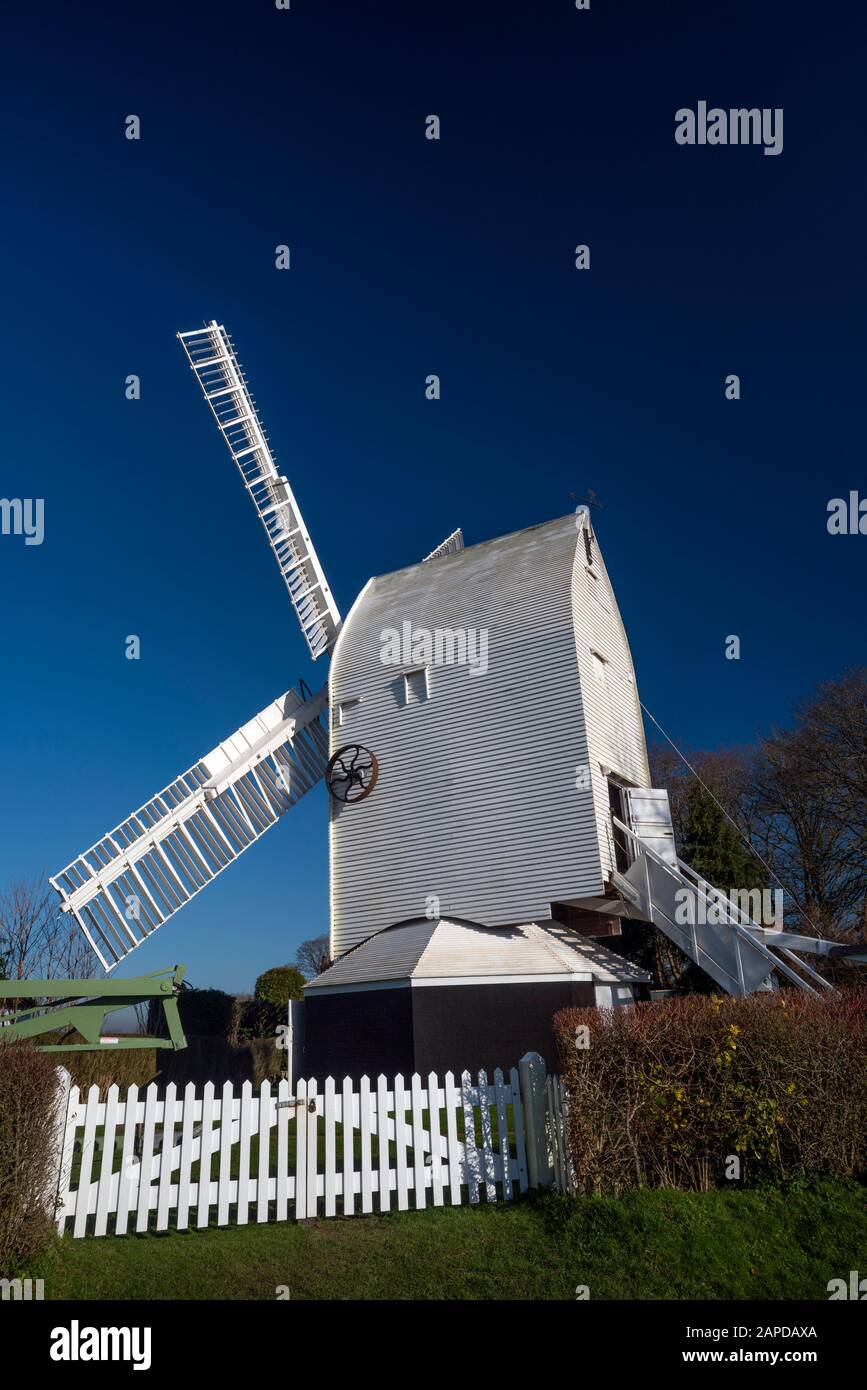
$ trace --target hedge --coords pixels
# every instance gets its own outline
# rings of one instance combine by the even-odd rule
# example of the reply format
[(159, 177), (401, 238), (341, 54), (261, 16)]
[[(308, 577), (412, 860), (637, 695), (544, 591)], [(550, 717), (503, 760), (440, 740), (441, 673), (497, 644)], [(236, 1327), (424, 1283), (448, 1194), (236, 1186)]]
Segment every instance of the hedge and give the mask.
[(55, 1205), (54, 1181), (59, 1093), (55, 1071), (56, 1062), (50, 1054), (42, 1054), (27, 1042), (0, 1042), (0, 1278), (12, 1278), (52, 1234)]
[(187, 1037), (219, 1037), (234, 1045), (262, 1038), (276, 1039), (278, 1026), (286, 1022), (286, 1008), (263, 999), (240, 999), (216, 989), (182, 991), (179, 997), (179, 1011), (182, 1026)]
[(567, 1009), (553, 1019), (560, 1066), (567, 1093), (567, 1131), (577, 1191), (612, 1195), (637, 1187), (707, 1190), (736, 1178), (747, 1183), (788, 1180), (817, 1175), (865, 1179), (867, 1167), (867, 990), (855, 989), (819, 996), (784, 991), (741, 998), (693, 996), (613, 1010)]

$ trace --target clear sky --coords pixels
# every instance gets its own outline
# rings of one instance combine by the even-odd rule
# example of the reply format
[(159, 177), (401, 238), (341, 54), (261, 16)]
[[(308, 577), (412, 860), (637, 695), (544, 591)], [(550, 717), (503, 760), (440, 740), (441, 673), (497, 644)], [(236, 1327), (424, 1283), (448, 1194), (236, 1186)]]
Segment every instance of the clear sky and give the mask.
[[(3, 16), (2, 496), (45, 499), (44, 544), (0, 535), (3, 631), (0, 879), (61, 867), (301, 676), (323, 684), (325, 659), (313, 670), (262, 532), (174, 335), (215, 316), (232, 332), (281, 467), (288, 473), (343, 613), (369, 576), (417, 561), (459, 524), (469, 544), (565, 513), (591, 487), (605, 505), (593, 518), (628, 630), (643, 700), (680, 743), (703, 747), (750, 740), (787, 716), (812, 685), (863, 659), (866, 537), (827, 534), (827, 500), (867, 486), (863, 439), (865, 344), (864, 20), (859, 8), (770, 0), (715, 5), (594, 0), (586, 13), (567, 0), (369, 3), (295, 0), (287, 13), (266, 0), (70, 6), (50, 1)], [(240, 990), (328, 924), (326, 795), (322, 786), (121, 968), (130, 974), (184, 960), (194, 983)], [(675, 111), (698, 104), (784, 108), (784, 150), (676, 145)], [(573, 268), (576, 244), (591, 246), (591, 270)], [(291, 246), (291, 271), (274, 269), (276, 245)], [(442, 379), (441, 401), (424, 399), (429, 372)], [(741, 636), (741, 660), (724, 659), (727, 635)], [(741, 376), (741, 400), (723, 397), (729, 373)], [(427, 115), (441, 117), (441, 140), (424, 139)], [(141, 400), (125, 400), (125, 378), (140, 375)], [(141, 660), (125, 660), (127, 635), (141, 637)], [(123, 137), (127, 115), (140, 116), (141, 140)]]

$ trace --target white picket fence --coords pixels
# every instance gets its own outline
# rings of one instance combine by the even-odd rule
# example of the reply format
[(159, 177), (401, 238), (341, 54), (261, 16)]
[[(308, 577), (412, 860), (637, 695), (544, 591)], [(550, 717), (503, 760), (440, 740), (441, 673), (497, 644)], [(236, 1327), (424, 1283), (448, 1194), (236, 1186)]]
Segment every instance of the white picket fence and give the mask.
[[(498, 1068), (489, 1084), (486, 1073), (438, 1076), (351, 1081), (326, 1080), (320, 1093), (315, 1081), (261, 1085), (257, 1093), (247, 1081), (236, 1095), (231, 1081), (220, 1087), (187, 1085), (182, 1094), (170, 1083), (161, 1097), (155, 1084), (142, 1091), (132, 1085), (122, 1100), (116, 1085), (102, 1099), (95, 1085), (84, 1098), (76, 1087), (70, 1087), (60, 1162), (58, 1227), (76, 1237), (236, 1223), (276, 1221), (480, 1202), (506, 1200), (529, 1187), (525, 1113), (533, 1136), (542, 1132), (535, 1101), (524, 1104), (518, 1069), (511, 1069), (507, 1080)], [(533, 1077), (534, 1095), (546, 1097), (544, 1067)], [(521, 1064), (525, 1092), (529, 1089), (524, 1059)]]

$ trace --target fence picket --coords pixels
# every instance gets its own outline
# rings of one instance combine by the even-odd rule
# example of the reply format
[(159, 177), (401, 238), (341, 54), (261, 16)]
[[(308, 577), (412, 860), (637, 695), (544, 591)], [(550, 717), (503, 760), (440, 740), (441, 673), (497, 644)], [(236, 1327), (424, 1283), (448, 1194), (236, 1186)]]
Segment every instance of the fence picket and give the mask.
[(336, 1156), (335, 1089), (334, 1077), (328, 1076), (325, 1081), (324, 1102), (325, 1164), (324, 1177), (324, 1212), (326, 1217), (336, 1215), (336, 1176), (337, 1160)]
[(478, 1080), (479, 1107), (483, 1152), (486, 1193), (487, 1201), (496, 1201), (496, 1178), (492, 1138), (492, 1130), (490, 1114), (490, 1100), (486, 1071), (480, 1070)]
[(435, 1206), (443, 1206), (443, 1185), (440, 1122), (440, 1093), (437, 1073), (431, 1072), (428, 1077), (428, 1101), (431, 1163), (430, 1165), (433, 1202)]
[(528, 1190), (528, 1178), (525, 1137), (523, 1119), (523, 1109), (520, 1086), (520, 1078), (517, 1068), (512, 1068), (510, 1072), (510, 1089), (513, 1113), (518, 1170), (519, 1189), (522, 1193)]
[(284, 1078), (278, 1083), (277, 1098), (277, 1140), (276, 1221), (288, 1220), (289, 1181), (289, 1130), (290, 1120), (294, 1113), (296, 1132), (296, 1170), (294, 1187), (296, 1219), (302, 1219), (304, 1215), (306, 1159), (306, 1109), (307, 1083), (302, 1080), (297, 1083), (294, 1109), (290, 1107), (291, 1096), (288, 1079)]
[(248, 1209), (250, 1198), (250, 1158), (252, 1114), (253, 1110), (252, 1083), (248, 1079), (242, 1084), (239, 1102), (240, 1110), (239, 1137), (239, 1154), (237, 1208), (236, 1220), (238, 1225), (246, 1225), (248, 1221)]
[(360, 1083), (359, 1093), (361, 1145), (361, 1208), (363, 1213), (370, 1213), (373, 1209), (372, 1193), (373, 1189), (372, 1148), (371, 1142), (372, 1128), (372, 1111), (370, 1081), (367, 1075), (362, 1075)]
[[(138, 1114), (138, 1085), (131, 1085), (128, 1091), (123, 1115), (124, 1135), (118, 1193), (117, 1215), (115, 1225), (115, 1234), (120, 1235), (126, 1234), (129, 1212), (134, 1208), (137, 1183), (141, 1175), (140, 1166), (134, 1151)], [(81, 1175), (79, 1181), (79, 1192), (81, 1189)]]
[(78, 1085), (72, 1085), (68, 1097), (66, 1121), (58, 1188), (58, 1228), (60, 1235), (64, 1234), (70, 1206), (70, 1188), (76, 1130), (79, 1126), (80, 1092)]
[(270, 1082), (266, 1080), (261, 1083), (259, 1095), (257, 1133), (258, 1137), (257, 1192), (257, 1221), (261, 1223), (268, 1221), (270, 1194), (270, 1141), (271, 1089)]
[(394, 1080), (394, 1121), (397, 1206), (399, 1210), (407, 1210), (409, 1206), (409, 1191), (407, 1163), (406, 1094), (403, 1076), (399, 1073)]
[(119, 1087), (114, 1083), (108, 1090), (105, 1105), (102, 1159), (97, 1196), (96, 1215), (94, 1234), (98, 1236), (106, 1233), (108, 1213), (111, 1205), (115, 1139), (119, 1099)]
[[(318, 1116), (317, 1083), (314, 1078), (308, 1082), (307, 1142), (306, 1183), (306, 1214), (308, 1219), (316, 1218), (318, 1211)], [(300, 1200), (296, 1192), (296, 1209)], [(298, 1143), (302, 1142), (299, 1136)]]
[(423, 1094), (421, 1086), (421, 1079), (418, 1073), (413, 1073), (411, 1080), (413, 1165), (415, 1200), (415, 1208), (420, 1209), (426, 1207), (426, 1193), (427, 1177), (424, 1159), (425, 1155), (423, 1136)]
[(81, 1156), (78, 1192), (76, 1202), (74, 1229), (75, 1236), (79, 1237), (85, 1234), (88, 1214), (88, 1199), (97, 1121), (97, 1112), (100, 1091), (98, 1086), (93, 1085), (88, 1089), (83, 1132), (81, 1142)]
[(230, 1198), (233, 1114), (234, 1104), (232, 1081), (228, 1080), (224, 1082), (220, 1103), (220, 1137), (218, 1170), (217, 1225), (228, 1225)]
[(378, 1171), (379, 1205), (381, 1211), (388, 1211), (390, 1207), (390, 1182), (388, 1120), (388, 1082), (384, 1075), (380, 1074), (377, 1080), (376, 1124), (378, 1152)]
[(215, 1087), (212, 1081), (205, 1084), (203, 1092), (198, 1184), (197, 1193), (197, 1225), (200, 1229), (208, 1225), (209, 1217), (211, 1157), (212, 1151), (212, 1131)]
[(466, 1180), (470, 1204), (479, 1203), (480, 1169), (480, 1162), (475, 1136), (475, 1113), (473, 1101), (474, 1091), (472, 1080), (468, 1071), (463, 1071), (461, 1081), (461, 1086), (465, 1133), (464, 1144)]
[(136, 1232), (144, 1232), (148, 1227), (152, 1193), (152, 1169), (158, 1105), (158, 1092), (155, 1082), (146, 1087), (144, 1120), (140, 1158), (140, 1172), (136, 1228)]
[(189, 1081), (184, 1090), (178, 1192), (178, 1201), (176, 1227), (179, 1230), (187, 1229), (189, 1222), (189, 1213), (191, 1198), (191, 1177), (197, 1103), (195, 1093), (195, 1083)]
[(342, 1093), (342, 1111), (341, 1109), (343, 1148), (343, 1215), (348, 1216), (354, 1215), (354, 1150), (353, 1127), (353, 1091), (351, 1078), (344, 1078)]
[(444, 1100), (446, 1112), (446, 1125), (448, 1149), (448, 1175), (451, 1205), (459, 1205), (461, 1200), (461, 1150), (457, 1136), (457, 1112), (460, 1102), (460, 1096), (455, 1084), (453, 1072), (447, 1071), (444, 1078)]
[(502, 1166), (502, 1192), (503, 1200), (511, 1200), (512, 1194), (511, 1155), (509, 1137), (505, 1090), (503, 1082), (503, 1071), (497, 1067), (494, 1072), (494, 1088), (497, 1113), (499, 1150)]
[(157, 1215), (156, 1230), (168, 1229), (171, 1186), (172, 1164), (176, 1101), (176, 1083), (168, 1083), (163, 1103), (163, 1122), (157, 1202)]

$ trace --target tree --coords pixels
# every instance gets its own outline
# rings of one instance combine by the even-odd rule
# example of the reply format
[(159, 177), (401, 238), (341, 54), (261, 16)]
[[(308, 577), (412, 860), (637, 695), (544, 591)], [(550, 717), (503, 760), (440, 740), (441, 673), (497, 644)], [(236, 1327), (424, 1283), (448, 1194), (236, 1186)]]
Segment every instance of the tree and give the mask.
[(29, 879), (16, 877), (0, 893), (0, 961), (7, 979), (92, 977), (96, 967), (90, 948), (73, 918), (61, 912), (56, 894), (41, 874)]
[(267, 970), (257, 978), (254, 990), (255, 1000), (272, 1004), (284, 1009), (288, 1006), (289, 1000), (303, 1000), (303, 991), (304, 979), (300, 971), (295, 966), (283, 965)]
[(296, 966), (307, 979), (315, 978), (331, 965), (330, 948), (330, 938), (327, 933), (301, 942), (296, 953)]
[[(750, 869), (745, 845), (737, 847), (735, 829), (709, 799), (675, 750), (665, 747), (650, 750), (654, 784), (668, 788), (675, 831), (684, 859), (716, 886), (784, 888), (784, 918), (788, 929), (854, 944), (867, 939), (867, 669), (861, 666), (821, 685), (796, 708), (791, 727), (774, 730), (751, 747), (686, 753), (689, 762), (757, 852)], [(863, 969), (813, 957), (809, 963), (821, 973), (853, 984)]]
[(755, 835), (774, 869), (790, 890), (793, 901), (787, 913), (788, 924), (806, 932), (808, 920), (817, 932), (845, 941), (862, 940), (867, 914), (867, 668), (860, 668), (822, 686), (797, 708), (793, 728), (774, 731), (760, 743), (755, 761), (752, 817)]
[(668, 745), (654, 745), (649, 750), (652, 785), (667, 788), (676, 840), (683, 845), (693, 790), (703, 783), (745, 833), (749, 834), (749, 794), (755, 750), (751, 748), (737, 747), (712, 750), (686, 750), (685, 759)]
[(767, 873), (743, 836), (727, 817), (721, 806), (701, 784), (694, 782), (687, 799), (682, 842), (682, 857), (692, 868), (712, 885), (727, 893), (731, 890), (761, 888), (767, 887)]

